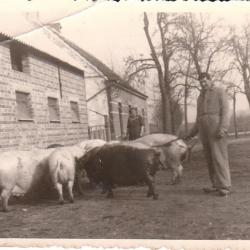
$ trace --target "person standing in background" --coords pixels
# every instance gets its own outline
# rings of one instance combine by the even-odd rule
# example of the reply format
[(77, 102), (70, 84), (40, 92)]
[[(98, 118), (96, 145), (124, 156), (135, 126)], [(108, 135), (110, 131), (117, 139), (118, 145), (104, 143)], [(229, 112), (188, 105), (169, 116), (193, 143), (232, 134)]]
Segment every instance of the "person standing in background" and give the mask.
[(136, 110), (133, 106), (133, 108), (131, 108), (130, 113), (128, 120), (127, 127), (127, 133), (126, 138), (127, 136), (128, 140), (134, 140), (142, 136), (144, 132), (144, 125), (143, 118), (139, 115), (138, 115)]

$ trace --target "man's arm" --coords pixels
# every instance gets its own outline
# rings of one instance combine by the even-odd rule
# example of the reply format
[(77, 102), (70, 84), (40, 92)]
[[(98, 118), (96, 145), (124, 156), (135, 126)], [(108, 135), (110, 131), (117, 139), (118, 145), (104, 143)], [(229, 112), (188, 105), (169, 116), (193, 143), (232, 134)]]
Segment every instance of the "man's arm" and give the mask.
[(223, 135), (227, 132), (230, 125), (230, 110), (228, 97), (226, 93), (222, 88), (220, 91), (220, 99), (219, 97), (220, 103), (220, 125), (218, 133), (222, 135)]

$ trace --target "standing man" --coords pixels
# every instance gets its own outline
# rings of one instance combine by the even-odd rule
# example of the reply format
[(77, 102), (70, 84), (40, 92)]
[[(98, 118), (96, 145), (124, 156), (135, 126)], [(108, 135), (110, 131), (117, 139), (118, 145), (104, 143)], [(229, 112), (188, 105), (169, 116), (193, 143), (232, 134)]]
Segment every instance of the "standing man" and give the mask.
[(225, 92), (222, 88), (216, 87), (212, 84), (210, 75), (205, 72), (200, 74), (199, 79), (202, 89), (197, 101), (197, 116), (195, 124), (186, 138), (188, 139), (194, 136), (199, 132), (199, 134), (203, 147), (207, 163), (210, 180), (212, 184), (212, 188), (203, 188), (203, 192), (209, 193), (214, 192), (221, 196), (226, 196), (230, 193), (231, 181), (230, 171), (228, 159), (227, 138), (227, 132), (229, 125), (230, 119), (228, 98)]
[(130, 114), (128, 119), (127, 128), (127, 136), (128, 140), (134, 140), (140, 137), (141, 137), (144, 132), (144, 125), (143, 118), (139, 115), (138, 115), (136, 110), (133, 106), (130, 110)]

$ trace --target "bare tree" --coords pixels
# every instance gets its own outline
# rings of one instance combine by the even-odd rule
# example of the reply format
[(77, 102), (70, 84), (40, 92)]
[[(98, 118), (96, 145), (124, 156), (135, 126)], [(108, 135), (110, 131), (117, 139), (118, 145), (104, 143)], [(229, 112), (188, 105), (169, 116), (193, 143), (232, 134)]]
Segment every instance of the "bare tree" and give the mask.
[(128, 73), (127, 71), (128, 80), (135, 80), (135, 77), (143, 79), (146, 75), (148, 70), (155, 69), (157, 73), (159, 87), (160, 91), (161, 99), (161, 112), (163, 127), (163, 131), (167, 133), (175, 133), (174, 115), (174, 111), (177, 105), (176, 100), (174, 100), (174, 90), (173, 86), (179, 74), (175, 67), (173, 67), (174, 61), (174, 57), (178, 49), (176, 41), (177, 40), (173, 38), (176, 34), (175, 27), (174, 28), (176, 15), (167, 13), (157, 13), (156, 18), (156, 32), (153, 34), (159, 34), (158, 38), (157, 43), (153, 44), (153, 37), (154, 35), (150, 33), (149, 26), (149, 19), (147, 13), (144, 13), (144, 30), (146, 37), (150, 50), (150, 57), (146, 58), (142, 57), (138, 58), (129, 57), (127, 61), (127, 65)]
[(233, 36), (232, 37), (230, 41), (230, 44), (232, 49), (232, 53), (234, 56), (234, 65), (236, 69), (240, 75), (243, 81), (244, 87), (244, 93), (246, 96), (249, 104), (250, 106), (250, 67), (249, 63), (250, 49), (250, 24), (248, 23), (242, 27), (242, 29), (241, 34), (236, 34), (236, 33), (235, 29), (232, 29)]
[(157, 13), (157, 27), (159, 32), (160, 38), (160, 47), (158, 52), (157, 49), (154, 45), (149, 30), (149, 21), (148, 17), (146, 13), (144, 13), (144, 30), (150, 49), (152, 58), (157, 71), (162, 104), (162, 110), (163, 126), (164, 132), (170, 133), (174, 133), (173, 120), (172, 96), (173, 89), (172, 88), (172, 84), (178, 76), (178, 72), (173, 70), (171, 67), (171, 61), (177, 49), (176, 42), (173, 38), (177, 33), (173, 32), (173, 27), (175, 24), (176, 15), (171, 14), (167, 13)]
[(233, 82), (226, 82), (227, 87), (226, 90), (228, 94), (231, 98), (233, 101), (233, 120), (234, 130), (235, 138), (238, 138), (238, 126), (237, 121), (236, 106), (237, 100), (236, 96), (239, 94), (245, 94), (240, 85)]
[[(192, 58), (192, 62), (194, 66), (194, 70), (190, 70), (191, 74), (187, 75), (192, 79), (196, 81), (201, 72), (208, 72), (213, 75), (213, 81), (221, 81), (225, 76), (229, 70), (231, 65), (228, 65), (225, 63), (222, 66), (221, 61), (225, 61), (226, 53), (228, 49), (227, 37), (229, 31), (222, 26), (220, 20), (210, 21), (209, 15), (205, 14), (198, 14), (186, 13), (179, 16), (178, 27), (180, 32), (177, 38), (179, 43), (183, 50), (187, 51)], [(182, 71), (182, 74), (186, 75), (186, 72)]]
[(159, 44), (153, 43), (153, 36), (149, 30), (149, 20), (148, 15), (144, 12), (144, 30), (151, 53), (151, 57), (145, 58), (134, 58), (130, 57), (129, 64), (130, 71), (133, 67), (132, 73), (129, 75), (130, 79), (139, 73), (142, 78), (148, 69), (155, 69), (157, 73), (160, 92), (161, 93), (162, 109), (163, 127), (165, 132), (174, 133), (176, 128), (175, 128), (173, 116), (174, 112), (173, 106), (176, 102), (180, 104), (184, 100), (185, 131), (187, 131), (188, 96), (192, 93), (192, 89), (202, 90), (197, 80), (200, 72), (208, 72), (212, 74), (214, 81), (221, 81), (230, 70), (231, 65), (227, 63), (220, 64), (222, 60), (226, 61), (225, 56), (228, 49), (228, 43), (226, 38), (228, 34), (226, 30), (220, 24), (218, 20), (214, 22), (207, 21), (207, 15), (196, 15), (189, 13), (181, 14), (157, 13), (156, 24), (158, 33), (153, 34), (159, 34)]

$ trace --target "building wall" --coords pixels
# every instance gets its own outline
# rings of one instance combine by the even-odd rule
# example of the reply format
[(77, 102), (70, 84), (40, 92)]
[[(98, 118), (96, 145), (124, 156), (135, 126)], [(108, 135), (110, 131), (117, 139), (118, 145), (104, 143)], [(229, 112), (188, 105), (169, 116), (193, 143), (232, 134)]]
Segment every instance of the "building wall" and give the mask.
[[(56, 64), (51, 62), (50, 59), (46, 59), (37, 55), (28, 54), (24, 60), (24, 72), (14, 71), (11, 66), (10, 51), (9, 46), (0, 46), (0, 139), (0, 150), (18, 149), (20, 150), (29, 149), (34, 146), (39, 147), (45, 147), (53, 143), (58, 143), (68, 145), (76, 143), (84, 139), (88, 138), (87, 125), (87, 116), (85, 92), (85, 88), (83, 76), (80, 72), (76, 72), (70, 68), (60, 66), (60, 74), (62, 89), (60, 94), (60, 90), (58, 68)], [(18, 121), (17, 116), (16, 91), (20, 91), (30, 93), (30, 103), (33, 115), (32, 121)], [(53, 97), (58, 99), (60, 118), (60, 122), (53, 123), (49, 121), (48, 97)], [(73, 123), (70, 105), (70, 101), (78, 102), (80, 119), (80, 123)]]
[[(68, 45), (59, 37), (55, 33), (50, 30), (44, 30), (44, 35), (49, 37), (49, 39), (53, 41), (53, 43), (57, 45), (60, 49), (67, 53), (70, 57), (75, 59), (82, 65), (84, 69), (84, 73), (85, 77), (84, 77), (86, 92), (86, 99), (87, 99), (94, 95), (98, 92), (105, 87), (105, 79), (104, 75), (100, 72), (83, 57), (79, 53), (73, 49)], [(90, 127), (97, 126), (104, 126), (104, 117), (101, 115), (108, 115), (108, 106), (107, 95), (105, 91), (103, 91), (90, 101), (87, 103), (88, 123)]]
[[(105, 123), (104, 122), (104, 115), (109, 116), (109, 106), (107, 95), (107, 90), (103, 90), (106, 86), (105, 82), (108, 81), (106, 77), (90, 63), (76, 51), (68, 45), (59, 37), (53, 32), (49, 30), (44, 30), (45, 34), (62, 50), (66, 52), (73, 58), (79, 62), (83, 65), (85, 77), (86, 95), (87, 100), (93, 96), (98, 93), (95, 97), (87, 102), (88, 123), (90, 131), (94, 131), (89, 133), (91, 135), (96, 134), (103, 132)], [(127, 125), (128, 111), (128, 105), (137, 106), (140, 114), (141, 112), (142, 101), (131, 93), (121, 91), (122, 93), (120, 99), (118, 100), (114, 99), (114, 101), (109, 105), (113, 106), (114, 104), (114, 113), (115, 133), (118, 137), (117, 138), (121, 136), (119, 115), (117, 115), (118, 107), (115, 103), (118, 105), (119, 100), (123, 105), (122, 106), (123, 109), (122, 116), (123, 123)], [(144, 82), (137, 81), (135, 80), (130, 84), (135, 88), (143, 93), (145, 92)], [(145, 107), (145, 114), (147, 114), (147, 111)], [(126, 126), (124, 126), (125, 131), (126, 133)], [(145, 105), (144, 101), (142, 105)], [(92, 135), (91, 138), (95, 138)]]
[[(111, 104), (111, 111), (113, 119), (114, 129), (115, 138), (112, 139), (120, 139), (126, 134), (127, 130), (127, 122), (129, 114), (129, 106), (137, 108), (139, 116), (140, 115), (142, 115), (142, 109), (144, 109), (145, 119), (144, 118), (145, 124), (145, 133), (149, 132), (148, 120), (147, 115), (147, 104), (146, 100), (143, 99), (124, 90), (116, 88), (117, 87), (112, 87), (111, 90), (111, 95), (112, 99)], [(122, 124), (123, 130), (123, 134), (121, 131), (120, 119), (119, 110), (119, 103), (121, 103), (122, 110), (121, 115)]]
[(89, 126), (100, 126), (104, 125), (104, 115), (108, 115), (108, 108), (107, 91), (105, 88), (105, 80), (102, 78), (93, 78), (86, 76), (85, 80), (86, 86), (86, 97), (87, 99), (93, 97), (97, 92), (102, 91), (97, 95), (91, 99), (87, 102), (88, 114), (88, 120)]

